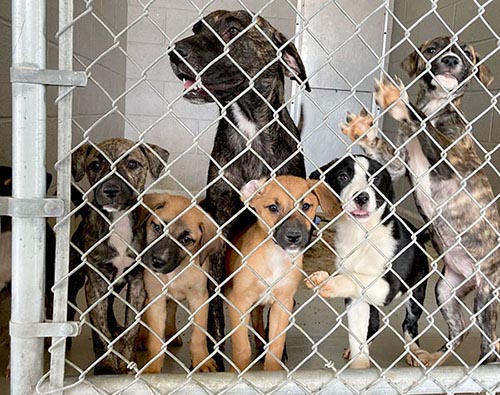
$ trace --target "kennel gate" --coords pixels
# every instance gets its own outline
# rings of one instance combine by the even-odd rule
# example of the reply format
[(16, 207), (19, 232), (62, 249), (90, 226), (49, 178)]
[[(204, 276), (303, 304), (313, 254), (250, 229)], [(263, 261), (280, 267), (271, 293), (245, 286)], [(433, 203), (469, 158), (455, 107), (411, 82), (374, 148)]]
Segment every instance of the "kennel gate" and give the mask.
[[(9, 212), (13, 217), (13, 265), (11, 335), (11, 393), (95, 394), (100, 393), (146, 394), (173, 393), (197, 394), (206, 393), (360, 393), (367, 390), (373, 393), (433, 393), (480, 392), (495, 393), (500, 385), (498, 365), (469, 366), (461, 359), (462, 366), (420, 369), (395, 367), (397, 361), (384, 368), (379, 367), (363, 371), (353, 371), (326, 363), (323, 370), (301, 370), (297, 368), (278, 373), (254, 371), (237, 376), (229, 373), (202, 374), (189, 372), (182, 374), (141, 375), (139, 367), (132, 361), (129, 366), (135, 374), (124, 376), (92, 377), (88, 373), (93, 367), (81, 368), (64, 358), (66, 337), (77, 335), (83, 324), (66, 322), (70, 225), (71, 216), (75, 211), (70, 205), (71, 155), (81, 143), (90, 139), (91, 127), (85, 131), (82, 142), (72, 143), (72, 98), (77, 86), (85, 86), (88, 79), (99, 86), (99, 81), (92, 76), (92, 67), (99, 59), (94, 59), (86, 64), (73, 56), (73, 27), (80, 19), (89, 15), (113, 36), (115, 44), (104, 51), (102, 57), (116, 49), (128, 58), (127, 51), (120, 47), (120, 39), (126, 35), (129, 28), (143, 18), (150, 19), (148, 14), (156, 2), (137, 1), (143, 11), (139, 17), (118, 33), (110, 29), (97, 11), (100, 1), (84, 1), (84, 12), (75, 15), (73, 0), (59, 0), (59, 26), (57, 37), (59, 48), (59, 71), (46, 70), (45, 2), (41, 0), (13, 0), (12, 23), (13, 54), (11, 75), (13, 95), (13, 199), (9, 201)], [(57, 199), (44, 199), (45, 193), (46, 110), (44, 98), (46, 85), (59, 85), (58, 105), (57, 170)], [(53, 321), (44, 322), (43, 308), (44, 248), (45, 217), (57, 217), (56, 272)], [(431, 15), (439, 18), (438, 1), (431, 1), (429, 10), (405, 30), (405, 38), (390, 47), (383, 46), (379, 62), (373, 73), (386, 74), (385, 62), (397, 47), (410, 36), (412, 29)], [(482, 20), (498, 43), (500, 38), (483, 16), (494, 1), (474, 2), (477, 14), (459, 30), (447, 29), (456, 38), (476, 20)], [(296, 35), (290, 39), (299, 43), (310, 22), (303, 14), (306, 1), (285, 0), (297, 15)], [(388, 19), (403, 26), (394, 13), (392, 1), (380, 1), (375, 10), (384, 12), (386, 35)], [(49, 370), (44, 369), (43, 337), (52, 337)], [(215, 1), (198, 2), (188, 0), (201, 18)], [(489, 110), (498, 112), (496, 102), (498, 95), (488, 91), (491, 105), (470, 123), (476, 122)], [(127, 119), (120, 111), (116, 103), (134, 88), (112, 98), (112, 111)], [(343, 14), (348, 15), (340, 1), (325, 0), (319, 9), (334, 4)], [(290, 100), (300, 101), (305, 90), (294, 87)], [(357, 24), (352, 18), (356, 36), (371, 14)], [(274, 0), (269, 0), (253, 12), (259, 16)], [(76, 377), (64, 377), (70, 366), (79, 373)], [(490, 161), (495, 149), (484, 152), (486, 161), (494, 169)], [(84, 69), (83, 73), (73, 71), (74, 59)], [(357, 84), (350, 85), (349, 97), (355, 97)], [(139, 140), (142, 144), (149, 129), (139, 132)], [(489, 54), (483, 54), (485, 61), (498, 51), (498, 47)], [(311, 353), (317, 353), (318, 344), (312, 342)], [(240, 0), (237, 5), (246, 10), (246, 1)], [(146, 68), (140, 78), (147, 83)], [(437, 272), (437, 264), (434, 260), (431, 273)], [(193, 145), (197, 145), (199, 139), (193, 136)], [(434, 316), (425, 309), (426, 318)], [(195, 200), (202, 193), (191, 195)], [(175, 118), (170, 106), (167, 111)], [(347, 149), (352, 151), (353, 145), (347, 145)], [(173, 43), (177, 37), (170, 37)]]

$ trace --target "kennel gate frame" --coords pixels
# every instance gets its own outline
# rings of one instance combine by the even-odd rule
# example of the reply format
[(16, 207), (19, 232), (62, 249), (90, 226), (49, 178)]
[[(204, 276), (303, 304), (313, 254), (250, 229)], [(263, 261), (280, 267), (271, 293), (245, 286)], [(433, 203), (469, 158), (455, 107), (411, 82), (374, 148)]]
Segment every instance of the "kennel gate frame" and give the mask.
[[(12, 33), (13, 51), (12, 55), (13, 75), (12, 81), (13, 113), (13, 205), (31, 202), (32, 213), (13, 213), (13, 258), (11, 337), (11, 394), (33, 393), (37, 390), (47, 393), (61, 394), (65, 369), (65, 337), (75, 334), (74, 328), (66, 322), (67, 296), (67, 282), (64, 278), (68, 273), (70, 220), (61, 215), (61, 208), (67, 214), (70, 210), (70, 189), (71, 181), (70, 166), (72, 111), (72, 93), (75, 88), (76, 73), (72, 73), (73, 51), (73, 0), (59, 0), (59, 71), (54, 74), (57, 78), (51, 80), (45, 70), (45, 0), (12, 0)], [(64, 393), (96, 393), (95, 388), (127, 394), (151, 393), (153, 386), (156, 390), (190, 394), (222, 391), (228, 387), (237, 388), (239, 393), (261, 393), (270, 391), (278, 393), (319, 391), (340, 393), (349, 389), (345, 386), (352, 383), (356, 387), (368, 385), (370, 392), (384, 394), (395, 390), (391, 383), (406, 388), (416, 381), (421, 382), (411, 389), (412, 393), (442, 393), (445, 386), (461, 382), (452, 392), (475, 392), (484, 390), (483, 384), (493, 388), (498, 382), (499, 365), (472, 367), (475, 377), (471, 377), (469, 369), (460, 367), (441, 367), (430, 370), (424, 380), (414, 374), (421, 371), (416, 368), (393, 368), (382, 376), (375, 369), (343, 372), (341, 379), (328, 370), (300, 371), (292, 374), (268, 372), (249, 372), (239, 379), (231, 373), (195, 374), (188, 383), (183, 374), (163, 374), (147, 377), (147, 381), (129, 376), (103, 377), (92, 377), (64, 389)], [(58, 174), (58, 198), (50, 201), (56, 207), (49, 213), (39, 209), (45, 195), (45, 85), (60, 85), (58, 102), (58, 160), (56, 167)], [(45, 231), (44, 221), (46, 216), (60, 216), (55, 229), (57, 237), (56, 279), (63, 279), (55, 289), (54, 318), (57, 323), (43, 323), (43, 299)], [(53, 335), (51, 351), (50, 382), (40, 382), (43, 378), (43, 337)], [(35, 75), (14, 77), (16, 69), (29, 66)], [(388, 7), (392, 0), (385, 0), (384, 5)], [(481, 386), (474, 380), (477, 376), (481, 381)], [(298, 0), (299, 9), (304, 0)], [(22, 262), (33, 262), (29, 266)]]

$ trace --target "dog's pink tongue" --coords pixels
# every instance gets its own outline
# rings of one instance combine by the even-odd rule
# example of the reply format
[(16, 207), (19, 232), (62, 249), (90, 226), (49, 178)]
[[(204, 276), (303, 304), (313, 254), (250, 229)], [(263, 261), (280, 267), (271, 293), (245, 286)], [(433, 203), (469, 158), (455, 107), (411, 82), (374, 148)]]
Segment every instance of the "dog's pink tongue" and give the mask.
[(195, 82), (196, 81), (186, 79), (182, 82), (184, 82), (184, 89), (188, 90)]
[(351, 212), (352, 215), (357, 216), (367, 216), (369, 214), (368, 211), (360, 209), (356, 209)]

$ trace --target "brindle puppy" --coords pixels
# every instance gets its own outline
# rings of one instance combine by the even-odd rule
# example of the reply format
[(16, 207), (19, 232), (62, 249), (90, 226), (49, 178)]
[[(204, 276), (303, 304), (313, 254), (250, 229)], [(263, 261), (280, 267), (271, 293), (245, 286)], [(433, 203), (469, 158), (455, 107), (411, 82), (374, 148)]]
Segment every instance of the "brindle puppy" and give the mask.
[[(390, 115), (401, 122), (398, 135), (399, 159), (394, 156), (395, 152), (387, 142), (376, 136), (375, 128), (371, 128), (373, 119), (365, 112), (358, 116), (348, 115), (348, 123), (342, 131), (360, 144), (368, 155), (381, 162), (388, 164), (387, 168), (396, 178), (408, 171), (418, 209), (428, 225), (434, 246), (444, 261), (444, 279), (440, 278), (436, 286), (436, 298), (449, 328), (449, 342), (435, 353), (421, 352), (416, 354), (425, 366), (443, 362), (450, 354), (448, 347), (452, 350), (461, 344), (466, 334), (460, 299), (475, 289), (474, 311), (477, 315), (477, 324), (482, 332), (480, 363), (496, 361), (500, 347), (496, 340), (497, 304), (493, 291), (500, 286), (500, 275), (498, 246), (499, 218), (491, 187), (482, 168), (483, 164), (477, 154), (471, 136), (466, 133), (466, 125), (460, 105), (465, 89), (474, 72), (486, 87), (493, 79), (487, 67), (480, 63), (479, 56), (472, 46), (460, 42), (452, 45), (449, 37), (440, 37), (422, 44), (418, 53), (412, 53), (403, 61), (402, 66), (411, 77), (420, 76), (420, 91), (416, 103), (412, 105), (405, 90), (400, 100), (400, 89), (388, 82), (378, 83), (376, 98), (381, 107), (387, 108)], [(428, 62), (431, 66), (430, 72), (425, 69)]]
[[(136, 218), (136, 213), (130, 210), (139, 195), (144, 189), (148, 171), (154, 179), (158, 178), (168, 159), (169, 154), (166, 150), (154, 145), (135, 147), (136, 143), (126, 139), (115, 138), (103, 142), (97, 145), (98, 149), (89, 144), (84, 144), (72, 156), (72, 170), (74, 181), (79, 181), (86, 175), (93, 190), (94, 197), (91, 206), (82, 211), (82, 220), (71, 240), (79, 251), (72, 250), (71, 265), (75, 274), (70, 277), (69, 299), (74, 305), (78, 291), (83, 285), (85, 275), (87, 279), (85, 286), (87, 302), (91, 324), (96, 328), (92, 332), (95, 356), (100, 359), (94, 370), (95, 374), (128, 373), (127, 363), (134, 360), (135, 354), (134, 347), (139, 325), (133, 325), (137, 314), (143, 307), (145, 296), (142, 267), (136, 263), (136, 252), (141, 250), (144, 236), (139, 232), (132, 231)], [(127, 285), (127, 307), (124, 328), (117, 323), (113, 309), (114, 295), (118, 294)], [(110, 342), (114, 342), (111, 353), (107, 354)], [(111, 164), (117, 166), (113, 170)]]
[[(193, 26), (194, 35), (176, 43), (170, 57), (172, 67), (178, 78), (184, 81), (185, 98), (195, 103), (217, 102), (224, 116), (219, 122), (209, 168), (206, 210), (220, 226), (224, 226), (223, 232), (227, 236), (230, 227), (228, 223), (242, 205), (237, 191), (250, 180), (267, 177), (273, 172), (305, 177), (305, 167), (302, 153), (298, 148), (300, 132), (293, 122), (284, 104), (284, 77), (288, 76), (298, 81), (309, 90), (304, 67), (296, 48), (290, 41), (263, 18), (257, 16), (253, 26), (252, 15), (245, 11), (215, 11)], [(222, 337), (224, 322), (221, 298), (215, 298), (211, 304), (213, 310), (209, 316), (209, 329), (218, 343)], [(226, 251), (222, 250), (211, 259), (211, 271), (214, 278), (219, 284), (223, 281), (224, 255)], [(209, 282), (211, 294), (214, 292), (213, 283)], [(225, 47), (229, 53), (224, 54)]]

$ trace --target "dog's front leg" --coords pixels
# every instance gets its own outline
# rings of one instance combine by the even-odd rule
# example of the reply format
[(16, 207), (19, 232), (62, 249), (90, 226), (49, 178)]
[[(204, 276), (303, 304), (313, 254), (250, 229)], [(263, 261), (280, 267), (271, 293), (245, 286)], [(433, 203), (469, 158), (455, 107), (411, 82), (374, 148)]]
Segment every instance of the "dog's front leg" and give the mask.
[(217, 371), (217, 365), (214, 359), (211, 358), (207, 360), (208, 355), (207, 338), (207, 330), (208, 312), (209, 308), (208, 303), (208, 291), (206, 291), (195, 297), (190, 297), (188, 300), (190, 311), (195, 312), (194, 317), (194, 323), (192, 331), (190, 349), (193, 369), (197, 369), (202, 372), (213, 372)]
[(350, 358), (351, 362), (349, 366), (354, 369), (361, 369), (370, 367), (369, 351), (369, 347), (367, 342), (367, 338), (370, 318), (370, 305), (362, 300), (353, 300), (347, 307), (347, 312), (349, 331), (349, 336)]
[(286, 339), (286, 329), (289, 322), (289, 318), (294, 306), (293, 295), (292, 298), (280, 298), (280, 302), (274, 302), (271, 306), (269, 317), (269, 336), (268, 340), (269, 344), (269, 348), (265, 357), (264, 364), (264, 370), (268, 371), (283, 370), (284, 368), (282, 361), (283, 350), (284, 350)]
[[(235, 295), (234, 292), (230, 292), (227, 296), (229, 301), (228, 311), (232, 332), (232, 348), (233, 362), (240, 372), (247, 368), (250, 362), (251, 356), (251, 347), (248, 336), (248, 327), (250, 316), (247, 312), (253, 304), (251, 300), (246, 299), (241, 295)], [(236, 371), (233, 367), (231, 370)]]
[[(115, 337), (110, 328), (109, 329), (108, 312), (109, 296), (103, 297), (108, 293), (107, 284), (100, 276), (91, 269), (87, 271), (88, 280), (85, 286), (87, 305), (90, 310), (89, 316), (92, 324), (97, 330), (92, 330), (93, 346), (95, 355), (97, 359), (103, 357), (107, 352), (108, 345)], [(118, 368), (117, 359), (113, 353), (109, 353), (95, 366), (94, 371), (95, 375), (106, 374), (113, 374), (120, 373)]]
[(326, 298), (347, 298), (358, 299), (362, 298), (373, 305), (384, 306), (389, 290), (389, 284), (384, 279), (358, 273), (344, 274), (340, 274), (331, 278), (327, 272), (319, 271), (310, 275), (309, 278), (305, 279), (307, 287), (312, 288), (316, 286), (320, 286), (319, 290), (319, 294)]
[(386, 165), (385, 167), (389, 172), (394, 181), (398, 179), (406, 173), (406, 168), (404, 164), (406, 157), (406, 150), (402, 149), (397, 152), (392, 145), (377, 135), (377, 130), (373, 123), (373, 117), (364, 110), (358, 115), (348, 112), (345, 124), (340, 125), (342, 132), (361, 147), (367, 156), (381, 163)]
[(147, 373), (160, 373), (163, 366), (165, 354), (162, 349), (162, 347), (165, 335), (165, 329), (167, 317), (166, 302), (167, 297), (164, 295), (160, 298), (156, 299), (157, 295), (149, 295), (149, 299), (156, 300), (146, 308), (144, 315), (144, 319), (147, 326), (147, 358), (150, 363), (144, 372)]

